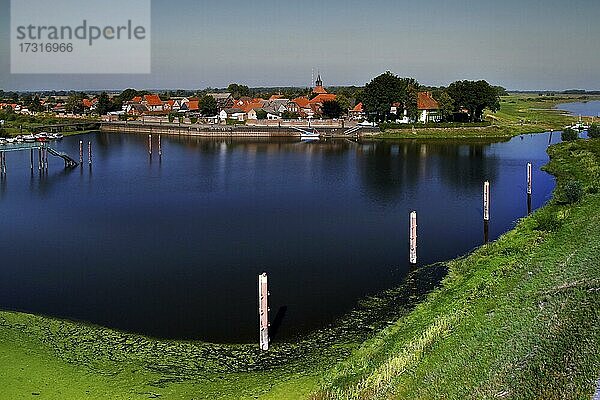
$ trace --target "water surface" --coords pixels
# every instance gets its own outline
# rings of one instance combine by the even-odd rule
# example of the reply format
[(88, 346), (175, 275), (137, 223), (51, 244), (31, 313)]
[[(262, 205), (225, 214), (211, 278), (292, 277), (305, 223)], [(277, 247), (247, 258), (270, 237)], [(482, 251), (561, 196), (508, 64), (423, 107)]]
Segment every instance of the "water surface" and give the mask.
[(595, 100), (593, 101), (582, 102), (566, 103), (557, 105), (556, 108), (562, 110), (566, 111), (576, 116), (583, 116), (600, 117), (600, 101)]
[(288, 307), (277, 340), (295, 337), (328, 324), (351, 309), (360, 298), (400, 284), (408, 269), (408, 217), (411, 210), (419, 211), (419, 264), (427, 264), (464, 254), (482, 243), (482, 185), (485, 180), (492, 182), (491, 229), (492, 239), (511, 228), (526, 212), (526, 163), (534, 163), (533, 205), (537, 208), (549, 199), (555, 180), (540, 169), (547, 161), (548, 134), (519, 137), (503, 143), (439, 141), (362, 142), (342, 141), (307, 143), (291, 140), (217, 140), (162, 137), (163, 157), (148, 158), (147, 137), (99, 133), (65, 139), (54, 146), (78, 158), (80, 140), (93, 142), (94, 164), (66, 172), (60, 159), (51, 158), (48, 175), (29, 171), (29, 152), (7, 153), (8, 176), (0, 183), (1, 252), (0, 285), (0, 307), (81, 320), (157, 337), (195, 339), (222, 342), (253, 342), (257, 340), (257, 275), (265, 270), (270, 274), (272, 316), (283, 306)]

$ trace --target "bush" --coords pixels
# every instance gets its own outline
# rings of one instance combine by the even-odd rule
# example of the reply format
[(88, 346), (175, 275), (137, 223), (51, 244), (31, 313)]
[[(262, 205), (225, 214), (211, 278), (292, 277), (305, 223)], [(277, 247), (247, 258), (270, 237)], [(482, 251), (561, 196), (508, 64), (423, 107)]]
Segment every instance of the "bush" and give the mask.
[(565, 128), (562, 133), (561, 137), (563, 141), (573, 141), (578, 139), (579, 137), (578, 132), (573, 129), (569, 128)]
[(568, 182), (564, 185), (563, 190), (564, 199), (567, 204), (573, 204), (579, 202), (583, 196), (584, 190), (582, 183), (578, 181), (573, 180)]
[(190, 117), (190, 120), (191, 124), (196, 124), (198, 122), (198, 118), (196, 117)]
[(539, 231), (553, 232), (558, 230), (562, 225), (562, 220), (558, 217), (557, 213), (549, 210), (542, 210), (535, 214), (534, 219), (536, 223), (535, 229)]
[(592, 124), (588, 129), (588, 136), (591, 138), (600, 138), (600, 125), (598, 124)]

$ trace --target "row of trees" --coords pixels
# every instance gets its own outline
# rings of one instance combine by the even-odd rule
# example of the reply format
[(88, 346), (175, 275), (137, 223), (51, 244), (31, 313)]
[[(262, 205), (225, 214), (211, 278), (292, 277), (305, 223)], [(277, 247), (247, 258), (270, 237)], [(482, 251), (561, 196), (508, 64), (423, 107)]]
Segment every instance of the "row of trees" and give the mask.
[[(389, 71), (373, 79), (368, 85), (366, 85), (360, 99), (370, 121), (386, 121), (400, 119), (406, 109), (408, 118), (417, 120), (417, 100), (418, 92), (425, 89), (414, 78), (401, 78)], [(503, 88), (495, 87), (483, 80), (477, 81), (470, 81), (464, 80), (452, 83), (446, 88), (438, 88), (431, 90), (432, 95), (439, 104), (443, 120), (452, 120), (462, 117), (471, 122), (482, 121), (485, 109), (495, 112), (500, 109), (500, 95), (504, 92)], [(391, 105), (399, 102), (398, 112), (402, 115), (391, 114)]]

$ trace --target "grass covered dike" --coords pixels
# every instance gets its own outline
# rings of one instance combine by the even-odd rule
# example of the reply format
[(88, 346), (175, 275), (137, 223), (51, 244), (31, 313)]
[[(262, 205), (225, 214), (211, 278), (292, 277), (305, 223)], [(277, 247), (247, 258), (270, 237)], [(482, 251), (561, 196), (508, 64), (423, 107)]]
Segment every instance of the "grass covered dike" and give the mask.
[[(521, 221), (515, 229), (464, 258), (414, 271), (403, 286), (365, 300), (343, 320), (298, 342), (274, 344), (272, 352), (260, 353), (257, 345), (217, 345), (195, 342), (159, 341), (86, 324), (12, 312), (0, 312), (0, 398), (101, 399), (133, 399), (156, 398), (181, 399), (320, 399), (435, 398), (590, 399), (600, 372), (600, 199), (600, 140), (577, 141), (550, 147), (551, 162), (545, 169), (556, 176), (559, 183), (552, 203)], [(434, 288), (444, 274), (441, 286)]]
[(469, 256), (449, 262), (449, 273), (438, 290), (432, 293), (408, 315), (367, 341), (346, 360), (327, 373), (314, 399), (368, 399), (383, 398), (414, 399), (453, 398), (560, 399), (591, 399), (600, 373), (600, 196), (600, 140), (579, 141), (552, 146), (549, 150), (551, 162), (544, 168), (557, 177), (558, 185), (552, 202), (532, 216), (522, 220), (514, 230), (502, 236), (498, 241), (482, 247)]

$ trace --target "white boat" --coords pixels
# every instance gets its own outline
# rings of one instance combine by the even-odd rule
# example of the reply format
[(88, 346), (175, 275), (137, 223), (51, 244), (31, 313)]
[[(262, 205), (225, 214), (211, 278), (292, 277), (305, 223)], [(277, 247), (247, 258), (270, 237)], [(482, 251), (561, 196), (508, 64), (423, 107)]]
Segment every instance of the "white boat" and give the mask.
[(6, 141), (8, 144), (12, 144), (16, 142), (16, 139), (14, 138), (7, 138)]
[(24, 135), (23, 138), (24, 142), (28, 143), (32, 143), (36, 141), (36, 137), (33, 135)]
[(306, 132), (308, 133), (301, 133), (301, 140), (320, 140), (320, 135), (317, 133), (310, 133)]

